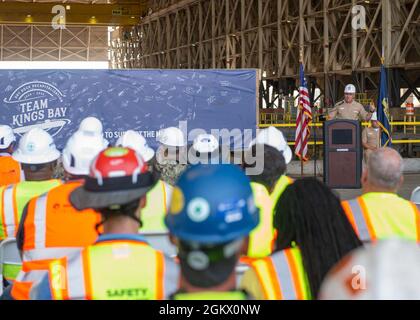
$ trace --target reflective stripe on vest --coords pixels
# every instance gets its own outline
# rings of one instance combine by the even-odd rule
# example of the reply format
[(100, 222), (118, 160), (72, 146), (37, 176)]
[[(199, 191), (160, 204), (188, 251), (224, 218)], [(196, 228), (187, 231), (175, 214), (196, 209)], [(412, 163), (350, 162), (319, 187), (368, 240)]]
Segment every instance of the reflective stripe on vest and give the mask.
[(61, 184), (60, 180), (52, 179), (53, 180), (41, 181), (23, 181), (15, 185), (11, 185), (4, 189), (1, 196), (2, 198), (2, 224), (4, 237), (15, 237), (20, 218), (25, 206), (31, 199), (40, 195)]
[(374, 231), (371, 225), (367, 212), (364, 212), (363, 207), (366, 207), (361, 204), (362, 200), (361, 197), (347, 201), (343, 201), (342, 204), (344, 210), (353, 227), (358, 235), (359, 239), (362, 241), (370, 241), (376, 240), (376, 236)]
[(23, 260), (26, 261), (33, 261), (49, 259), (58, 259), (62, 257), (67, 256), (76, 252), (80, 251), (84, 247), (54, 247), (50, 248), (44, 248), (29, 250), (24, 250), (22, 254), (23, 256)]
[(16, 229), (18, 222), (17, 210), (15, 200), (16, 185), (9, 185), (3, 192), (3, 209), (2, 216), (3, 226), (5, 238), (11, 237), (15, 237)]
[(171, 270), (166, 270), (167, 264), (163, 255), (144, 243), (121, 241), (108, 241), (88, 247), (69, 259), (65, 258), (54, 261), (50, 268), (50, 280), (53, 299), (135, 299), (140, 297), (144, 299), (164, 299), (167, 295), (169, 289), (175, 291), (177, 284), (174, 275), (177, 271)]
[(293, 179), (285, 175), (282, 175), (278, 180), (274, 188), (272, 193), (270, 195), (272, 199), (273, 203), (273, 206), (275, 206), (281, 195), (287, 186), (293, 183), (294, 181)]
[[(420, 219), (419, 212), (414, 204), (395, 195), (387, 194), (375, 194), (371, 193), (349, 201), (343, 201), (342, 206), (348, 218), (361, 241), (375, 241), (382, 238), (398, 236), (418, 241), (420, 241)], [(393, 216), (394, 213), (401, 215), (399, 219)], [(384, 199), (385, 204), (380, 203), (380, 199)], [(381, 209), (381, 205), (387, 206)], [(400, 212), (395, 211), (400, 208)]]
[(273, 223), (273, 204), (267, 189), (263, 185), (253, 182), (251, 184), (253, 192), (256, 206), (260, 209), (259, 216), (260, 214), (260, 220), (258, 226), (249, 234), (249, 243), (247, 256), (251, 258), (261, 258), (270, 255), (272, 251), (272, 243), (274, 235), (272, 223)]
[(256, 273), (262, 287), (266, 299), (271, 300), (298, 300), (309, 299), (309, 295), (307, 293), (307, 282), (306, 277), (301, 260), (300, 251), (296, 248), (292, 248), (277, 252), (270, 257), (252, 262), (251, 266)]
[(23, 262), (22, 269), (19, 274), (14, 283), (11, 292), (11, 296), (16, 300), (30, 300), (30, 291), (33, 285), (42, 280), (44, 276), (48, 273), (49, 264), (53, 260), (39, 260), (41, 261), (27, 262)]
[[(100, 214), (90, 209), (79, 211), (72, 207), (68, 199), (69, 194), (77, 187), (80, 186), (80, 182), (69, 182), (51, 190), (47, 193), (31, 200), (28, 205), (28, 210), (26, 218), (24, 222), (24, 234), (23, 253), (26, 260), (34, 260), (50, 258), (59, 258), (65, 255), (54, 249), (63, 248), (64, 251), (70, 252), (65, 248), (82, 248), (93, 243), (97, 238), (97, 233), (95, 229), (95, 225), (100, 222)], [(74, 238), (74, 230), (78, 230), (78, 236)]]
[(35, 232), (34, 237), (35, 235), (35, 249), (45, 248), (46, 236), (46, 230), (47, 200), (47, 196), (45, 195), (37, 198), (35, 205), (34, 224)]

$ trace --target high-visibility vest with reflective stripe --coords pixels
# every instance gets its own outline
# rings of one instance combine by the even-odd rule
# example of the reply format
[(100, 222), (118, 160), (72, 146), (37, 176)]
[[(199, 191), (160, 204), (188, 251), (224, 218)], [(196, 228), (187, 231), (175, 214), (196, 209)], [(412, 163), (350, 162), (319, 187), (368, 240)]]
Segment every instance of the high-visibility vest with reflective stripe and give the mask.
[(103, 241), (86, 248), (77, 254), (57, 260), (51, 263), (49, 273), (52, 296), (55, 300), (68, 299), (111, 300), (123, 299), (148, 300), (158, 300), (166, 298), (177, 289), (178, 268), (175, 263), (161, 253), (143, 242), (123, 240), (119, 241)]
[(161, 180), (159, 180), (156, 184), (152, 190), (147, 193), (146, 206), (145, 208), (141, 209), (141, 216), (142, 224), (141, 231), (166, 231), (167, 229), (164, 223), (164, 218), (166, 214), (169, 207), (169, 203), (173, 187)]
[(249, 297), (243, 292), (242, 291), (222, 292), (207, 291), (207, 292), (184, 293), (178, 293), (173, 296), (174, 301), (175, 300), (248, 300)]
[[(69, 202), (69, 197), (71, 192), (83, 183), (80, 181), (71, 181), (57, 187), (42, 195), (30, 200), (27, 215), (23, 225), (24, 229), (23, 256), (24, 261), (33, 260), (59, 258), (63, 257), (66, 248), (73, 247), (78, 247), (82, 248), (94, 243), (98, 236), (95, 227), (101, 220), (101, 215), (97, 212), (91, 209), (80, 211), (76, 210)], [(52, 250), (44, 250), (47, 248)]]
[(23, 173), (21, 169), (20, 165), (17, 161), (13, 159), (11, 155), (7, 154), (0, 154), (0, 186), (6, 186), (8, 185), (17, 183), (23, 180)]
[(375, 193), (371, 192), (363, 195), (355, 199), (342, 202), (342, 206), (355, 231), (362, 241), (375, 241), (379, 239), (383, 239), (393, 237), (405, 238), (406, 239), (420, 241), (420, 214), (415, 204), (402, 198), (395, 194), (389, 193)]
[(260, 220), (258, 226), (249, 234), (249, 242), (247, 256), (251, 258), (259, 258), (267, 256), (271, 254), (274, 234), (273, 225), (273, 204), (267, 189), (262, 184), (251, 182), (255, 203), (260, 210)]
[(38, 196), (61, 184), (60, 180), (52, 179), (45, 181), (23, 181), (19, 183), (0, 188), (0, 240), (10, 237), (15, 237), (18, 225), (24, 208), (31, 198)]
[(272, 199), (273, 203), (273, 207), (275, 207), (276, 204), (281, 195), (288, 185), (292, 184), (294, 180), (291, 178), (285, 175), (282, 175), (278, 180), (271, 194), (270, 195)]
[(309, 284), (304, 268), (300, 251), (298, 248), (291, 248), (274, 253), (272, 256), (257, 260), (251, 262), (251, 267), (255, 272), (258, 278), (266, 300), (307, 300), (311, 299)]

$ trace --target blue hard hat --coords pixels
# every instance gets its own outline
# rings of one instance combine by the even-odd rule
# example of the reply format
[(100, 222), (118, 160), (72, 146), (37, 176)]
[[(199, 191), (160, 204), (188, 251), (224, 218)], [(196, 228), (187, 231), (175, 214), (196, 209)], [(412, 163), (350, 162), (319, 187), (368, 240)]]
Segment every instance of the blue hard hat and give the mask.
[(216, 165), (204, 164), (192, 165), (182, 174), (173, 190), (170, 209), (165, 218), (166, 225), (171, 233), (181, 240), (206, 244), (215, 244), (229, 242), (246, 236), (259, 224), (259, 210), (255, 204), (249, 179), (239, 167), (231, 164), (220, 164)]

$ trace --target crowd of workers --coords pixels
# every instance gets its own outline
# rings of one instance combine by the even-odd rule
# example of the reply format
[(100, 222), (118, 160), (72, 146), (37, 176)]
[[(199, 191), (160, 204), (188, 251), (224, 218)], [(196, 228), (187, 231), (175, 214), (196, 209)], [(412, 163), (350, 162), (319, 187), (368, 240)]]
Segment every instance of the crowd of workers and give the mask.
[[(127, 131), (112, 148), (103, 137), (101, 121), (90, 117), (83, 120), (60, 154), (49, 133), (39, 128), (32, 129), (23, 135), (18, 144), (12, 128), (0, 125), (0, 241), (14, 237), (23, 262), (21, 266), (3, 266), (3, 299), (216, 299), (225, 300), (260, 299), (379, 299), (420, 298), (420, 253), (417, 243), (420, 239), (420, 216), (416, 204), (398, 196), (397, 192), (403, 181), (403, 160), (397, 152), (390, 148), (373, 149), (363, 170), (361, 197), (341, 202), (335, 193), (316, 178), (292, 179), (285, 174), (293, 155), (280, 130), (270, 127), (260, 131), (245, 152), (264, 159), (264, 168), (261, 174), (246, 176), (245, 169), (252, 164), (234, 164), (232, 159), (220, 159), (220, 145), (212, 135), (198, 135), (191, 147), (198, 157), (208, 160), (218, 156), (220, 164), (187, 164), (179, 160), (181, 148), (188, 148), (181, 130), (174, 127), (161, 130), (156, 153), (136, 131)], [(170, 256), (152, 247), (148, 242), (147, 232), (166, 233), (168, 238), (176, 248), (176, 256)], [(263, 153), (259, 154), (257, 146), (264, 146)]]

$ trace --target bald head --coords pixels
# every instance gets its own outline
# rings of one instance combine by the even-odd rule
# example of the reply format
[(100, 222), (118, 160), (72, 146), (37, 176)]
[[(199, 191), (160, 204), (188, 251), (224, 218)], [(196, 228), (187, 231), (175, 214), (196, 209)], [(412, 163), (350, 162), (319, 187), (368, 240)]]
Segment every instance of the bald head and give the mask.
[(396, 192), (402, 183), (403, 179), (403, 160), (399, 153), (393, 149), (386, 147), (388, 148), (380, 148), (370, 154), (362, 181), (364, 189), (367, 183), (371, 189), (386, 190)]

